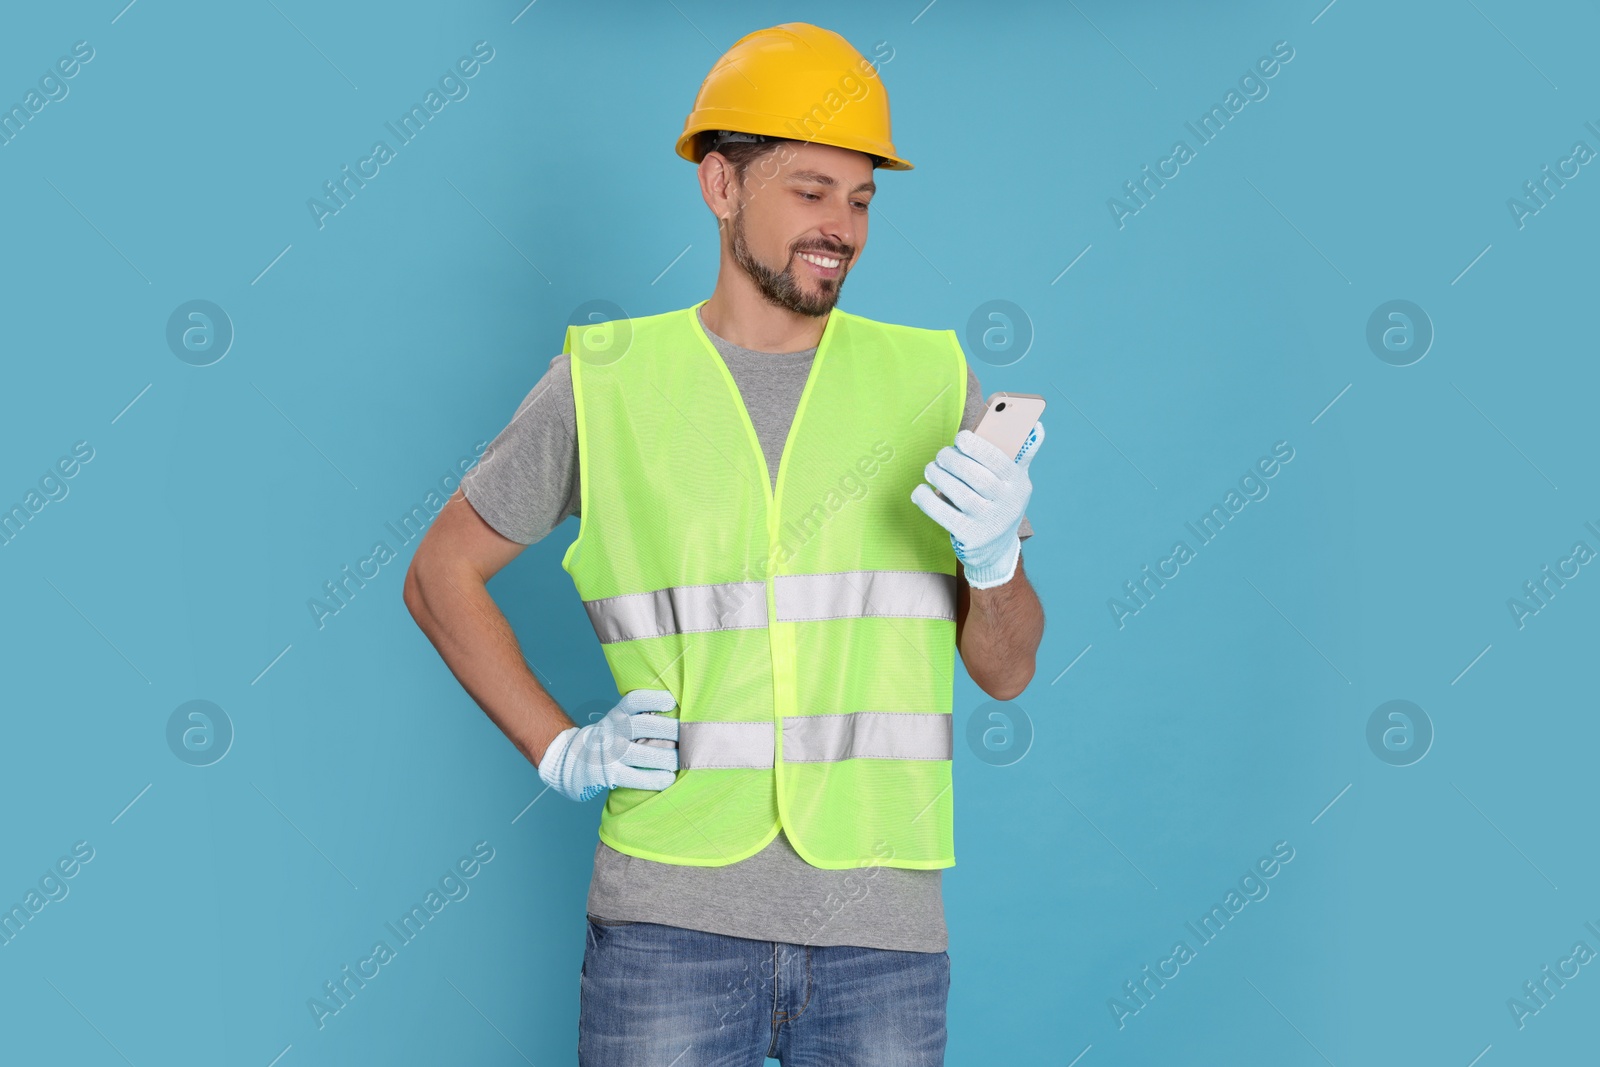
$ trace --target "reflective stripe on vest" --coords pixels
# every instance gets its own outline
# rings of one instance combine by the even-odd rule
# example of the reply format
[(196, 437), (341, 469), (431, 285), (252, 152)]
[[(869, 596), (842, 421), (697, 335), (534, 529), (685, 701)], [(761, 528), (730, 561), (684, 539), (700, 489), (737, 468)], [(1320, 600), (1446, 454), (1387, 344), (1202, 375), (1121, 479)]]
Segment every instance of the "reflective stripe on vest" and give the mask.
[[(779, 623), (865, 617), (916, 617), (955, 620), (957, 604), (957, 581), (954, 575), (906, 571), (856, 571), (848, 572), (775, 576), (775, 595)], [(646, 593), (628, 594), (583, 602), (602, 644), (675, 634), (767, 627), (765, 585), (761, 581), (671, 587)]]
[[(783, 722), (783, 756), (786, 763), (816, 763), (855, 759), (951, 760), (952, 756), (952, 718), (947, 713), (861, 712), (784, 717)], [(732, 768), (770, 768), (774, 766), (774, 732), (772, 723), (724, 722), (682, 722), (679, 728), (679, 764), (682, 769)]]

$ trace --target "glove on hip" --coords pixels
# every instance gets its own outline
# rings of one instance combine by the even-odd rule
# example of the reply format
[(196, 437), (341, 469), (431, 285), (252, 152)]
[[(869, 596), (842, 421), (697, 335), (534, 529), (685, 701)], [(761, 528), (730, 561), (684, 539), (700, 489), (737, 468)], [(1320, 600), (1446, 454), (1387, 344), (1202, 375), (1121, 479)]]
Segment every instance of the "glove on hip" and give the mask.
[[(640, 688), (628, 692), (602, 719), (582, 727), (568, 727), (551, 742), (537, 768), (540, 778), (562, 795), (577, 801), (586, 801), (603, 792), (615, 787), (659, 790), (673, 784), (678, 766), (677, 742), (679, 721), (675, 718), (655, 713), (676, 708), (675, 698), (666, 690)], [(648, 744), (642, 739), (662, 739), (661, 744)]]

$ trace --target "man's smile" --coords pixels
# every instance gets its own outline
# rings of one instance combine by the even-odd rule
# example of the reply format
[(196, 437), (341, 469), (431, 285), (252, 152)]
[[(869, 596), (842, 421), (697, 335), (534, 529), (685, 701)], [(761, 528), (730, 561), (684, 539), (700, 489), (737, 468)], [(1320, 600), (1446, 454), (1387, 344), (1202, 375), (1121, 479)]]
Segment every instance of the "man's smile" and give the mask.
[(844, 260), (839, 257), (808, 251), (797, 252), (799, 258), (806, 262), (819, 277), (826, 278), (835, 278), (839, 276)]

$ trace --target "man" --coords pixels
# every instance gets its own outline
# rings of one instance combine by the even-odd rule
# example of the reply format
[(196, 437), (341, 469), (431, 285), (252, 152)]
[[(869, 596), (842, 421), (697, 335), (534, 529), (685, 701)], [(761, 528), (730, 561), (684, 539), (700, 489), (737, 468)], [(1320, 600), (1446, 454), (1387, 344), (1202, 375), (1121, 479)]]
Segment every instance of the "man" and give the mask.
[[(592, 1067), (783, 1063), (942, 1064), (950, 967), (940, 888), (941, 869), (951, 865), (951, 698), (955, 649), (975, 682), (995, 699), (1015, 698), (1032, 679), (1044, 614), (1020, 564), (1031, 463), (1044, 427), (1012, 458), (970, 432), (985, 409), (980, 388), (952, 333), (881, 324), (834, 309), (844, 279), (865, 250), (874, 168), (909, 170), (890, 142), (887, 99), (874, 67), (836, 33), (795, 22), (743, 37), (710, 72), (678, 143), (721, 230), (721, 265), (712, 297), (681, 311), (568, 330), (567, 344), (429, 530), (406, 576), (405, 603), (457, 678), (553, 789), (576, 801), (606, 794), (588, 901), (588, 934), (581, 982), (579, 1060)], [(605, 717), (579, 728), (537, 682), (484, 585), (500, 568), (574, 513), (580, 532), (564, 556), (623, 698)]]

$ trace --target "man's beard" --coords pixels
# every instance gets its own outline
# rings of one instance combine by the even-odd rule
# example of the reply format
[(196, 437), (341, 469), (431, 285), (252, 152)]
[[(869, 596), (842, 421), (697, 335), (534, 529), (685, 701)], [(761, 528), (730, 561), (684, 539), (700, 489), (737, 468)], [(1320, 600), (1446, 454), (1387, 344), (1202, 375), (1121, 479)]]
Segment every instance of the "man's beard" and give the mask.
[[(731, 224), (731, 251), (736, 262), (756, 284), (768, 302), (796, 313), (817, 317), (828, 314), (837, 302), (845, 275), (842, 256), (840, 277), (832, 279), (818, 278), (819, 292), (813, 295), (802, 286), (795, 274), (797, 264), (781, 272), (774, 272), (755, 258), (746, 242), (741, 209), (734, 214)], [(799, 259), (798, 254), (794, 254), (791, 261)]]

